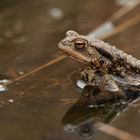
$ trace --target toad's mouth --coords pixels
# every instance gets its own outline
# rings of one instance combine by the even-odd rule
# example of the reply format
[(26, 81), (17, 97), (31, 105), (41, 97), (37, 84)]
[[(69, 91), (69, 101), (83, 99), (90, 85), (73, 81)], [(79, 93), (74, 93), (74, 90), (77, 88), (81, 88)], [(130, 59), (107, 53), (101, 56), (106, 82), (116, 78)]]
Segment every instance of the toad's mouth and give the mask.
[(59, 50), (67, 55), (72, 58), (82, 62), (89, 63), (91, 62), (91, 58), (89, 58), (81, 54), (82, 53), (77, 52), (72, 49), (67, 47), (68, 46), (63, 46), (60, 42), (58, 45)]

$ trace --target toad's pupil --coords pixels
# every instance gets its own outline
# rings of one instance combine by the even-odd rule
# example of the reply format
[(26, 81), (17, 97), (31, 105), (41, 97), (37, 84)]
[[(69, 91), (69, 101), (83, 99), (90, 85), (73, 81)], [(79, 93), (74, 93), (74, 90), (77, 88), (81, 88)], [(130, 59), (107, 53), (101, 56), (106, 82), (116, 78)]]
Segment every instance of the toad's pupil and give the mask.
[(76, 41), (75, 44), (75, 46), (77, 49), (81, 49), (85, 47), (85, 42), (81, 41)]

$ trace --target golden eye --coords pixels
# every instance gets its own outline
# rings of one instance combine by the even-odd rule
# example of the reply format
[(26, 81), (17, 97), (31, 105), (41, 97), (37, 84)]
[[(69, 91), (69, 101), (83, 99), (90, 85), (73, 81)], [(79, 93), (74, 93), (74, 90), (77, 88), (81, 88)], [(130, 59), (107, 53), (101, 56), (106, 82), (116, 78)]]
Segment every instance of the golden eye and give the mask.
[(85, 46), (85, 42), (86, 41), (82, 40), (78, 39), (80, 40), (75, 40), (74, 44), (75, 48), (79, 49), (83, 49)]

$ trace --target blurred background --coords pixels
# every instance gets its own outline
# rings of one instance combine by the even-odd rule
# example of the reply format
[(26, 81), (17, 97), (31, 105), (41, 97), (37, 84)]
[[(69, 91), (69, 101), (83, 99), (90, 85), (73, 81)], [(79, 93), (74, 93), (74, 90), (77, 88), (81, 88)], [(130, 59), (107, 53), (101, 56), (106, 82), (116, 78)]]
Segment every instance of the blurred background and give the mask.
[[(26, 140), (30, 139), (39, 140), (53, 140), (58, 139), (79, 140), (84, 139), (77, 134), (64, 132), (61, 122), (63, 117), (68, 109), (77, 101), (80, 96), (81, 91), (77, 89), (73, 83), (69, 78), (69, 75), (79, 67), (76, 62), (62, 56), (57, 47), (57, 43), (65, 36), (65, 32), (70, 29), (75, 30), (81, 34), (87, 35), (102, 39), (131, 54), (140, 60), (140, 51), (139, 47), (140, 41), (140, 9), (139, 0), (75, 0), (21, 0), (0, 0), (0, 75), (0, 125), (0, 140)], [(140, 137), (140, 102), (138, 102), (132, 106), (110, 124), (126, 132)], [(115, 137), (100, 131), (97, 131), (91, 139), (116, 140)]]

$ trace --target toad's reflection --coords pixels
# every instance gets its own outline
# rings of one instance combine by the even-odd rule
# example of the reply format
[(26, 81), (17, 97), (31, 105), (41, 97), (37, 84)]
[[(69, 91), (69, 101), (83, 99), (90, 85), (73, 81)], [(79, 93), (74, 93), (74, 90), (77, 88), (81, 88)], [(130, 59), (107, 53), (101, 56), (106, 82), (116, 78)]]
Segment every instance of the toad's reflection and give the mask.
[[(64, 130), (71, 132), (76, 132), (80, 134), (81, 136), (85, 137), (89, 137), (93, 135), (94, 133), (95, 127), (94, 123), (102, 121), (100, 122), (108, 123), (120, 112), (125, 109), (128, 105), (128, 102), (133, 100), (126, 99), (122, 99), (119, 95), (114, 97), (110, 97), (111, 95), (111, 93), (103, 93), (102, 96), (98, 96), (101, 91), (96, 87), (95, 86), (93, 91), (93, 87), (89, 86), (86, 86), (83, 91), (82, 95), (78, 101), (68, 110), (63, 118), (62, 123)], [(94, 91), (94, 97), (88, 95), (93, 95), (93, 94), (90, 93)], [(106, 100), (103, 99), (106, 97)]]

